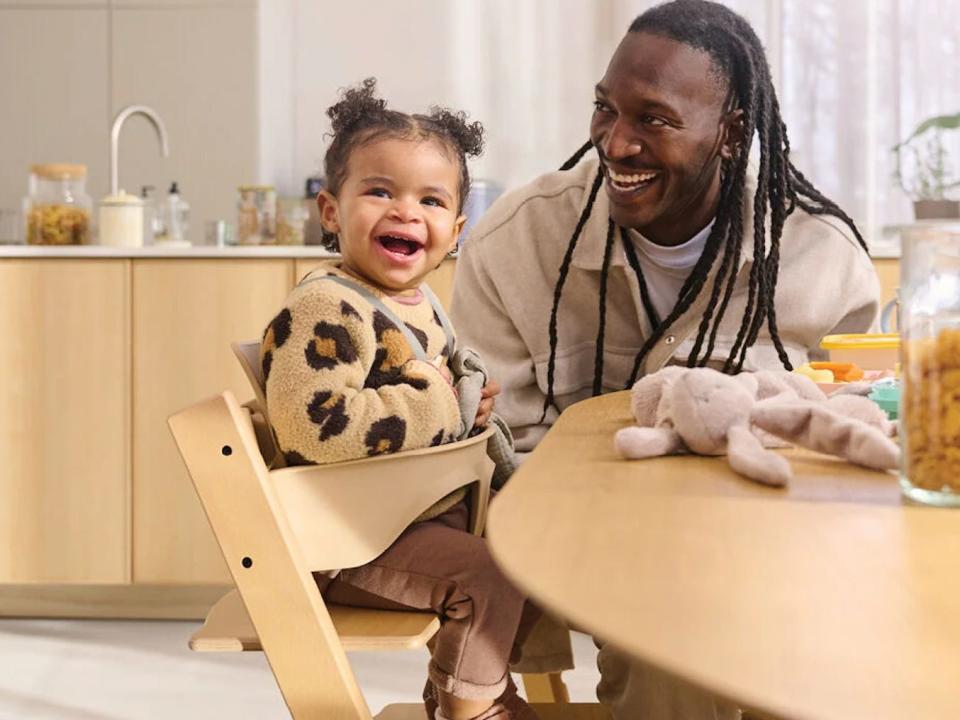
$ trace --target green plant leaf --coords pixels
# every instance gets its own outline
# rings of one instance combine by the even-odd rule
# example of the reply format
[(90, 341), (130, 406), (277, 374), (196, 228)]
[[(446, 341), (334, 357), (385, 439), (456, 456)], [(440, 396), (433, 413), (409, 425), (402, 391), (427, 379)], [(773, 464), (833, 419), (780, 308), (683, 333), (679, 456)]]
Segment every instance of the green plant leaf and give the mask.
[(895, 151), (909, 142), (916, 137), (932, 129), (951, 130), (960, 129), (960, 113), (955, 114), (935, 116), (924, 121), (904, 140), (893, 147), (892, 150)]

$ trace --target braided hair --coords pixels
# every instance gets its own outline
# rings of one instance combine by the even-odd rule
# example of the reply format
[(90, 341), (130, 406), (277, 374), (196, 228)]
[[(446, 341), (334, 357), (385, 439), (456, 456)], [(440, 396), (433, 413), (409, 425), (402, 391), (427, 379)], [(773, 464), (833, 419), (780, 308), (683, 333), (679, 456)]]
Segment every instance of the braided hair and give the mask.
[[(342, 90), (340, 100), (326, 111), (332, 125), (332, 140), (324, 159), (327, 189), (334, 197), (338, 194), (347, 175), (349, 157), (355, 149), (384, 138), (397, 138), (421, 141), (430, 139), (437, 141), (456, 158), (460, 169), (457, 213), (462, 212), (470, 186), (470, 179), (466, 158), (480, 156), (484, 148), (483, 127), (480, 122), (468, 122), (466, 113), (453, 111), (442, 107), (431, 107), (429, 114), (409, 114), (387, 108), (386, 101), (376, 96), (376, 78), (364, 79), (358, 86)], [(324, 230), (322, 244), (329, 250), (339, 252), (338, 235)]]
[[(675, 308), (660, 322), (645, 296), (644, 300), (654, 329), (637, 354), (626, 388), (632, 386), (647, 355), (699, 296), (719, 257), (719, 266), (710, 289), (709, 299), (687, 362), (689, 367), (705, 366), (713, 352), (720, 322), (732, 297), (743, 244), (743, 209), (749, 151), (756, 133), (760, 157), (756, 191), (752, 201), (754, 261), (750, 271), (746, 310), (734, 343), (722, 371), (735, 374), (741, 370), (748, 350), (755, 342), (765, 322), (783, 367), (793, 369), (778, 333), (774, 297), (778, 277), (781, 235), (786, 218), (798, 207), (811, 214), (835, 216), (848, 226), (866, 253), (866, 244), (850, 216), (824, 195), (790, 162), (790, 146), (763, 47), (748, 21), (725, 6), (705, 0), (675, 0), (647, 10), (630, 24), (629, 32), (647, 33), (675, 40), (708, 54), (720, 76), (728, 83), (728, 110), (742, 110), (744, 141), (732, 159), (722, 161), (718, 212), (701, 256), (681, 288)], [(584, 209), (575, 227), (560, 268), (549, 325), (550, 352), (547, 375), (548, 385), (541, 422), (555, 402), (553, 383), (557, 348), (557, 317), (562, 290), (579, 236), (590, 214), (603, 179), (602, 167), (594, 181)], [(610, 220), (601, 274), (599, 324), (593, 386), (594, 396), (602, 391), (605, 293), (615, 226)], [(625, 228), (619, 230), (625, 254), (640, 281), (641, 293), (646, 287)], [(560, 169), (572, 169), (593, 147), (588, 141)], [(769, 213), (769, 252), (765, 240)]]

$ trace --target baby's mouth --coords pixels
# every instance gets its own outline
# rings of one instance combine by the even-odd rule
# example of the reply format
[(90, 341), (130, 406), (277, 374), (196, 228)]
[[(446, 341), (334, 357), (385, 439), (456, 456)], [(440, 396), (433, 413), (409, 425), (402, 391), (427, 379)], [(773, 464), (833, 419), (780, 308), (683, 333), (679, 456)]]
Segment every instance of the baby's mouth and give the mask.
[(388, 234), (377, 236), (376, 241), (386, 250), (392, 254), (407, 257), (412, 256), (422, 249), (423, 245), (417, 241), (409, 238)]

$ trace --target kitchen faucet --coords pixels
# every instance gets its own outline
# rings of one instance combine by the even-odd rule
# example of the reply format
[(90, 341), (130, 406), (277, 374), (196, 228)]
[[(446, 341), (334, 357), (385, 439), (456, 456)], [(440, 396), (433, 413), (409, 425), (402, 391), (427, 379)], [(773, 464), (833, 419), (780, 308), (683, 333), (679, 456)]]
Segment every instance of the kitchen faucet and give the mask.
[(169, 157), (169, 150), (167, 134), (163, 123), (156, 111), (145, 105), (131, 105), (122, 109), (115, 117), (111, 130), (110, 163), (111, 172), (110, 181), (110, 194), (115, 197), (118, 193), (119, 187), (118, 177), (119, 171), (119, 161), (118, 152), (119, 138), (122, 127), (126, 120), (134, 114), (143, 114), (152, 124), (157, 133), (161, 148), (162, 157)]

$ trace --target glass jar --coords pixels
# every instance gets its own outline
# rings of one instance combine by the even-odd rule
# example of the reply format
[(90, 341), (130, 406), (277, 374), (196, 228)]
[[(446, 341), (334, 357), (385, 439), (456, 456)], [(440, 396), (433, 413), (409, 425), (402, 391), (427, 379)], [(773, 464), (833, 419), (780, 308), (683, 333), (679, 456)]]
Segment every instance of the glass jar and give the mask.
[(960, 506), (960, 225), (926, 226), (913, 227), (905, 232), (901, 260), (901, 358), (903, 387), (900, 411), (903, 454), (901, 486), (905, 495), (914, 501), (941, 506)]
[(32, 165), (29, 183), (29, 195), (25, 198), (23, 211), (26, 243), (37, 245), (73, 245), (90, 243), (92, 201), (85, 188), (87, 170), (85, 165), (61, 164)]
[(276, 229), (276, 245), (304, 245), (305, 227), (310, 213), (305, 205), (306, 201), (299, 198), (283, 198), (278, 201), (278, 209)]
[(238, 188), (239, 195), (238, 208), (238, 244), (243, 245), (251, 245), (274, 244), (276, 232), (276, 194), (273, 186), (267, 185), (243, 185)]

